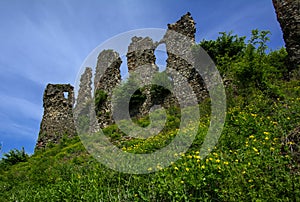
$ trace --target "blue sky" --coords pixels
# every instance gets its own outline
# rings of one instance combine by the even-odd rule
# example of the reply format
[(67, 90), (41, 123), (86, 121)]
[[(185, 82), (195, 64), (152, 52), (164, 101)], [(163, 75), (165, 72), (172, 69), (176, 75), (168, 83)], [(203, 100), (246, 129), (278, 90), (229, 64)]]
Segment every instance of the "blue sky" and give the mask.
[(273, 50), (284, 46), (281, 31), (275, 15), (271, 0), (211, 0), (207, 1), (201, 0), (120, 0), (90, 0), (84, 1), (80, 0), (0, 0), (0, 7), (0, 128), (0, 141), (3, 145), (3, 153), (15, 148), (20, 149), (23, 145), (28, 153), (32, 153), (38, 136), (39, 128), (43, 113), (42, 100), (43, 93), (47, 83), (69, 83), (74, 85), (77, 74), (83, 61), (93, 49), (106, 40), (118, 34), (135, 29), (148, 28), (167, 28), (167, 24), (175, 22), (184, 14), (189, 11), (192, 15), (197, 24), (196, 42), (204, 39), (215, 39), (220, 31), (232, 31), (241, 36), (249, 36), (252, 29), (268, 30), (272, 32), (270, 46)]

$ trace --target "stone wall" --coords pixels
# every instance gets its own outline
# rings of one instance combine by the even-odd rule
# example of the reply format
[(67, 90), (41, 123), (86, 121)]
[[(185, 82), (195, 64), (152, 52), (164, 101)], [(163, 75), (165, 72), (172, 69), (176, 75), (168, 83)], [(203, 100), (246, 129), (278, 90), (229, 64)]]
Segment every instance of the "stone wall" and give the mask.
[[(197, 102), (199, 102), (208, 96), (203, 80), (197, 71), (193, 67), (187, 59), (185, 55), (195, 43), (195, 31), (196, 33), (195, 23), (189, 12), (183, 16), (176, 23), (172, 24), (168, 24), (168, 29), (162, 41), (166, 46), (168, 56), (167, 61), (167, 70), (170, 69), (176, 70), (180, 75), (174, 77), (173, 82), (179, 87), (175, 87), (174, 91), (180, 92), (180, 97), (187, 98), (187, 105), (195, 101), (192, 96), (189, 96), (185, 94), (187, 91), (182, 84), (183, 84), (185, 80), (190, 84), (197, 98)], [(187, 56), (192, 58), (192, 55)]]
[(85, 133), (89, 131), (89, 127), (83, 125), (89, 125), (90, 122), (89, 117), (90, 112), (91, 108), (91, 103), (93, 102), (92, 97), (92, 79), (93, 73), (91, 68), (87, 66), (83, 74), (81, 75), (79, 88), (77, 97), (76, 101), (76, 105), (74, 109), (74, 120), (77, 126), (81, 126), (78, 132), (81, 133)]
[(74, 109), (74, 117), (76, 118), (79, 114), (83, 113), (86, 114), (85, 110), (91, 100), (92, 96), (92, 70), (90, 67), (86, 67), (86, 68), (83, 74), (81, 75), (79, 88), (78, 95), (76, 101), (76, 105)]
[(96, 114), (100, 128), (103, 128), (110, 124), (114, 123), (112, 116), (112, 107), (111, 100), (113, 91), (116, 86), (120, 83), (121, 79), (120, 68), (122, 61), (118, 53), (112, 50), (104, 50), (99, 54), (98, 59), (95, 76), (94, 82), (95, 88), (95, 92), (97, 95), (97, 91), (105, 94), (106, 98), (99, 106), (95, 106)]
[[(156, 58), (154, 52), (158, 44), (157, 42), (153, 42), (152, 38), (147, 37), (143, 38), (144, 37), (136, 37), (136, 36), (131, 39), (132, 40), (128, 48), (127, 57), (127, 64), (129, 73), (129, 77), (135, 77), (140, 80), (140, 84), (151, 83), (151, 79), (154, 74), (158, 72), (158, 68), (155, 63)], [(151, 90), (151, 85), (146, 85), (142, 93), (145, 97), (145, 101), (140, 105), (135, 106), (135, 108), (130, 108), (130, 116), (143, 116), (149, 113), (150, 109), (153, 104), (153, 102), (150, 90)], [(135, 74), (132, 73), (135, 72)]]
[(153, 42), (152, 38), (147, 37), (143, 38), (144, 37), (136, 37), (136, 36), (131, 39), (132, 40), (128, 48), (128, 51), (126, 56), (127, 58), (127, 64), (129, 72), (136, 70), (136, 68), (146, 64), (150, 64), (155, 65), (154, 69), (158, 69), (157, 68), (155, 64), (156, 57), (155, 59), (154, 51), (158, 44), (157, 42)]
[(76, 135), (76, 131), (73, 119), (73, 112), (72, 110), (74, 102), (74, 96), (73, 87), (69, 84), (48, 84), (45, 90), (43, 98), (44, 115), (40, 126), (40, 130), (38, 140), (35, 149), (45, 148), (48, 143), (52, 143), (56, 144), (60, 142), (61, 138), (65, 135), (71, 137)]
[(273, 4), (277, 15), (277, 18), (279, 22), (283, 32), (283, 37), (286, 45), (286, 49), (288, 53), (289, 57), (290, 65), (289, 65), (291, 70), (300, 67), (300, 0), (273, 0)]

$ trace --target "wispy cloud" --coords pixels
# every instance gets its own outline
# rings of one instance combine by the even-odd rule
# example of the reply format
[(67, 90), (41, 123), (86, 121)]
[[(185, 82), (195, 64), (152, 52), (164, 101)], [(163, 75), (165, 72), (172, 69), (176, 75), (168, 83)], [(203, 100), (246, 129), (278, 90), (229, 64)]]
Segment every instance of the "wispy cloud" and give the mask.
[(4, 94), (0, 95), (0, 104), (1, 102), (0, 110), (1, 112), (12, 119), (14, 118), (15, 119), (20, 118), (24, 119), (41, 120), (42, 111), (42, 107), (25, 99), (17, 97), (8, 96)]

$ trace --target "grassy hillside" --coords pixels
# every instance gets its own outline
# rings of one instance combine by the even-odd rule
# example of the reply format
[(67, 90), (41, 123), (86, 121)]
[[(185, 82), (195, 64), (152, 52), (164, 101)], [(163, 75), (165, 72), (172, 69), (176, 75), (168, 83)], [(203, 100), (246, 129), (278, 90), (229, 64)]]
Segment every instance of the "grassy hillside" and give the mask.
[[(50, 145), (47, 149), (39, 151), (22, 162), (1, 161), (0, 174), (0, 201), (243, 201), (296, 201), (300, 200), (299, 138), (287, 136), (293, 129), (300, 124), (300, 81), (298, 75), (289, 76), (285, 63), (286, 53), (284, 49), (266, 52), (267, 33), (254, 31), (251, 39), (245, 44), (245, 38), (223, 33), (216, 41), (204, 41), (200, 43), (213, 58), (225, 80), (230, 81), (226, 89), (227, 99), (227, 114), (225, 126), (219, 141), (208, 156), (203, 159), (199, 159), (199, 151), (209, 125), (209, 99), (200, 104), (201, 119), (197, 136), (187, 153), (179, 153), (181, 159), (164, 169), (160, 169), (160, 164), (156, 167), (161, 170), (152, 174), (139, 175), (119, 173), (104, 166), (89, 155), (78, 138), (63, 140), (60, 145)], [(168, 121), (165, 130), (155, 137), (144, 140), (138, 139), (126, 140), (115, 125), (110, 126), (104, 130), (105, 134), (110, 137), (112, 142), (124, 151), (136, 153), (149, 153), (168, 144), (176, 133), (180, 121), (175, 109), (168, 114)], [(141, 125), (147, 125), (148, 119), (135, 120)], [(187, 134), (190, 129), (185, 127)]]

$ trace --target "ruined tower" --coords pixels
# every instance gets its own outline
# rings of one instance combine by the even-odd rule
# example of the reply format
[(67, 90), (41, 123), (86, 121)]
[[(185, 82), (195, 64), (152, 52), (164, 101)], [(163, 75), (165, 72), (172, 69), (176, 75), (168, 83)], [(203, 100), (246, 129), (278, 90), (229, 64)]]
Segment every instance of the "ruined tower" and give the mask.
[[(186, 60), (186, 53), (190, 51), (192, 46), (195, 44), (195, 34), (196, 32), (195, 23), (189, 12), (180, 18), (176, 23), (172, 24), (168, 24), (168, 29), (162, 41), (166, 46), (168, 56), (167, 61), (167, 69), (172, 69), (177, 71), (182, 77), (173, 78), (173, 82), (179, 86), (179, 89), (174, 89), (175, 91), (180, 92), (182, 97), (188, 97), (185, 94), (185, 89), (182, 89), (183, 77), (188, 81), (197, 97), (197, 101), (199, 102), (208, 95), (205, 85), (203, 80), (199, 74), (194, 68), (190, 62)], [(192, 100), (192, 97), (186, 99), (188, 100)]]
[(136, 70), (139, 67), (147, 64), (151, 64), (153, 69), (153, 71), (157, 71), (158, 69), (155, 63), (156, 57), (155, 59), (154, 51), (158, 43), (154, 42), (151, 38), (147, 37), (143, 38), (144, 37), (136, 37), (136, 36), (131, 39), (131, 42), (128, 48), (127, 57), (127, 64), (129, 72)]
[[(127, 57), (127, 63), (129, 74), (129, 78), (133, 76), (133, 72), (137, 73), (137, 78), (143, 83), (151, 83), (152, 77), (154, 74), (158, 72), (158, 68), (155, 62), (156, 58), (154, 52), (156, 47), (158, 43), (153, 41), (150, 37), (136, 37), (136, 36), (131, 39), (132, 40), (128, 48)], [(143, 102), (137, 104), (132, 108), (130, 108), (130, 116), (142, 116), (148, 114), (150, 109), (153, 104), (153, 100), (151, 94), (151, 85), (146, 85), (141, 93), (144, 98)]]
[(113, 91), (116, 86), (120, 83), (121, 79), (120, 68), (122, 61), (118, 53), (112, 50), (104, 50), (99, 54), (98, 59), (95, 76), (94, 82), (95, 92), (95, 98), (94, 96), (96, 114), (98, 121), (100, 127), (103, 128), (113, 123), (112, 112), (112, 105), (111, 100)]
[(289, 57), (289, 62), (290, 62), (289, 66), (290, 70), (292, 70), (298, 67), (299, 69), (300, 65), (300, 0), (272, 0), (277, 15), (277, 19), (279, 22), (283, 32), (283, 37), (286, 45), (286, 49), (288, 53)]
[(79, 89), (76, 101), (76, 105), (74, 109), (74, 120), (77, 126), (78, 126), (77, 129), (79, 133), (85, 133), (89, 131), (89, 123), (90, 125), (89, 114), (91, 109), (91, 105), (93, 101), (92, 98), (92, 70), (90, 67), (86, 67), (86, 68), (83, 74), (81, 75)]
[(45, 148), (48, 143), (52, 143), (56, 144), (60, 142), (61, 138), (65, 135), (71, 137), (76, 135), (76, 131), (73, 119), (73, 114), (72, 110), (74, 102), (74, 96), (73, 87), (69, 84), (48, 84), (45, 90), (43, 98), (44, 115), (40, 126), (40, 130), (38, 140), (35, 149)]

